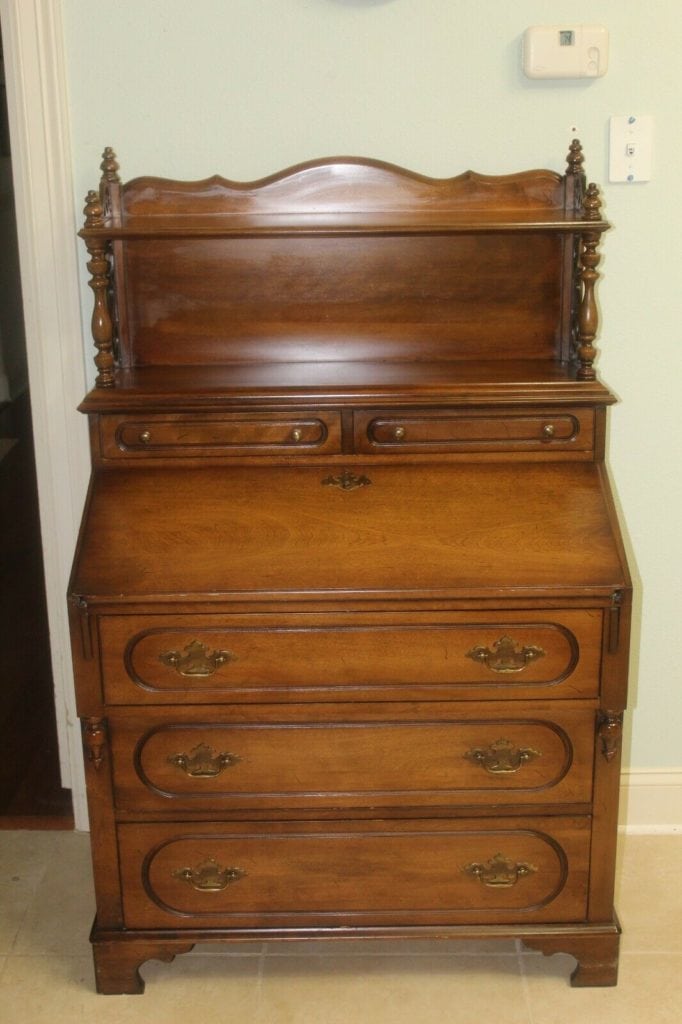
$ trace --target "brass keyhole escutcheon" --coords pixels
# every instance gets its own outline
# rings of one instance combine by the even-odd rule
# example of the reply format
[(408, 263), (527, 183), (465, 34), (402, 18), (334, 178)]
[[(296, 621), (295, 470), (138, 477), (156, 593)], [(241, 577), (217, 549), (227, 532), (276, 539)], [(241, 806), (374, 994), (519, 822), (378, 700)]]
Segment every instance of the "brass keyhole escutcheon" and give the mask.
[(330, 475), (321, 481), (323, 486), (332, 486), (337, 487), (344, 491), (352, 491), (371, 484), (371, 480), (364, 474), (359, 475), (355, 474), (348, 470), (344, 470), (342, 473), (336, 476)]

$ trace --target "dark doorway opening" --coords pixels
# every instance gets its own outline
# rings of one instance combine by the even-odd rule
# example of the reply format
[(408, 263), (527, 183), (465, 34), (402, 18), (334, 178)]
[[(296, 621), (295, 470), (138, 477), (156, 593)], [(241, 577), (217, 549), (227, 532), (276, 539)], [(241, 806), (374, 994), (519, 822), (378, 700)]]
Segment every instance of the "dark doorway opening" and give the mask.
[(47, 616), (33, 438), (23, 322), (2, 41), (0, 33), (0, 828), (73, 828), (71, 794), (61, 786)]

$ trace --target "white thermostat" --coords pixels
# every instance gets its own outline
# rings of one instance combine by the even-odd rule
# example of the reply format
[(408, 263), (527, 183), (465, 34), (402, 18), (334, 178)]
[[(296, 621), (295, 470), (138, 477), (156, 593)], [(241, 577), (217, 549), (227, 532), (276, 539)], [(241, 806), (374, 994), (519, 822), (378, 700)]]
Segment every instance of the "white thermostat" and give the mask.
[(606, 73), (608, 65), (608, 30), (600, 25), (531, 26), (525, 31), (523, 39), (523, 71), (529, 78), (578, 78), (601, 77)]

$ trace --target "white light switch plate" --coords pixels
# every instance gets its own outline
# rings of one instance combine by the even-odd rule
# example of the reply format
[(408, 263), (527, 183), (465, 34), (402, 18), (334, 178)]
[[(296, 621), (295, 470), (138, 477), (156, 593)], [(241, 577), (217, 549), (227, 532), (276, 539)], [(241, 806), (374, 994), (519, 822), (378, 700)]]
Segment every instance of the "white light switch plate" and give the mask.
[(614, 182), (625, 182), (629, 183), (650, 181), (652, 173), (653, 141), (653, 117), (646, 115), (625, 115), (610, 117), (609, 171), (609, 181)]

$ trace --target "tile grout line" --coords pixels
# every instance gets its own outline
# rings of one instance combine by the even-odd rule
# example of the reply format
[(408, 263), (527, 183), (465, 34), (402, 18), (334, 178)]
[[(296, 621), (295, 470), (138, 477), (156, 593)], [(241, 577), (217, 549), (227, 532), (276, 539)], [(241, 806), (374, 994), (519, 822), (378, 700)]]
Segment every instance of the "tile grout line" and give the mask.
[(530, 995), (530, 987), (528, 977), (525, 970), (525, 955), (523, 949), (523, 945), (520, 939), (515, 939), (517, 958), (524, 1001), (528, 1024), (535, 1024)]
[[(50, 855), (54, 852), (53, 848), (56, 842), (52, 841), (49, 844), (51, 849), (43, 858), (40, 872), (31, 890), (30, 894), (24, 905), (23, 912), (15, 930), (10, 947), (6, 955), (8, 956), (22, 955), (16, 953), (17, 944), (26, 924), (31, 909), (35, 902), (37, 893), (44, 880), (47, 873), (50, 861)], [(21, 875), (18, 872), (18, 881)]]
[(265, 968), (268, 943), (262, 942), (259, 957), (257, 978), (256, 993), (255, 1020), (260, 1020), (264, 1001), (263, 997), (264, 979)]

